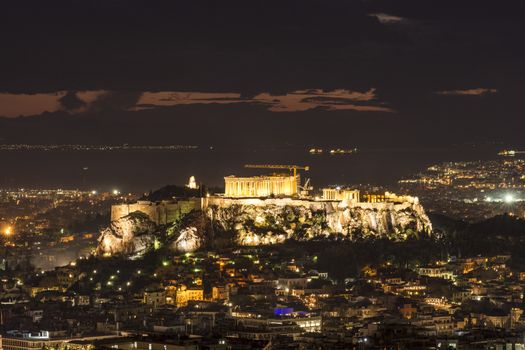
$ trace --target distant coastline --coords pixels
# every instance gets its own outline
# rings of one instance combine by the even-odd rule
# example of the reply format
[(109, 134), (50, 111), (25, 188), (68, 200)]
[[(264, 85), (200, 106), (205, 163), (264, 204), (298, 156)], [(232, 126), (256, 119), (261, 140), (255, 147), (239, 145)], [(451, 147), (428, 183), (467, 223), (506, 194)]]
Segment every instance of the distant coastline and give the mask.
[(127, 144), (119, 145), (94, 145), (72, 144), (54, 144), (48, 145), (42, 144), (38, 145), (32, 144), (0, 144), (0, 151), (19, 151), (23, 150), (34, 151), (128, 151), (126, 150), (134, 151), (138, 150), (167, 151), (176, 151), (195, 150), (199, 148), (198, 146), (194, 145), (131, 145)]

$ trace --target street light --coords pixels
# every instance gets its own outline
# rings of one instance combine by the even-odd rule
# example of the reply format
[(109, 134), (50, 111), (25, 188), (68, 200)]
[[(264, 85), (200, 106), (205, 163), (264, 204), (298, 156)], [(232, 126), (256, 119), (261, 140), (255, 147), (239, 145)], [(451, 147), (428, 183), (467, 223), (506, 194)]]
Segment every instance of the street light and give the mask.
[(4, 235), (8, 237), (12, 235), (13, 231), (12, 226), (7, 226), (4, 230)]
[(505, 203), (510, 203), (514, 202), (514, 197), (513, 195), (509, 193), (504, 196), (504, 199)]

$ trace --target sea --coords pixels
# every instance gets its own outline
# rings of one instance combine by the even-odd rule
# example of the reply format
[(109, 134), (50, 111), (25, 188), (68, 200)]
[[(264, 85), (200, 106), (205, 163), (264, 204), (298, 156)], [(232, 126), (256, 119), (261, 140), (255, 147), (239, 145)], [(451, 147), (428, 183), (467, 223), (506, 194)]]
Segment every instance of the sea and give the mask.
[(0, 188), (18, 188), (73, 189), (107, 191), (118, 190), (122, 192), (141, 193), (156, 189), (168, 184), (186, 184), (190, 176), (195, 176), (198, 183), (210, 186), (222, 186), (224, 177), (230, 175), (259, 175), (283, 171), (270, 169), (246, 169), (244, 164), (277, 164), (309, 166), (309, 171), (301, 171), (302, 180), (309, 178), (311, 185), (317, 188), (329, 185), (355, 185), (364, 184), (394, 187), (399, 179), (410, 177), (434, 164), (445, 162), (463, 161), (491, 160), (500, 158), (497, 153), (502, 147), (490, 146), (462, 145), (430, 148), (363, 148), (352, 154), (330, 155), (328, 147), (322, 154), (311, 155), (306, 147), (221, 149), (205, 147), (192, 150), (114, 150), (110, 151), (92, 150), (8, 150), (0, 151)]

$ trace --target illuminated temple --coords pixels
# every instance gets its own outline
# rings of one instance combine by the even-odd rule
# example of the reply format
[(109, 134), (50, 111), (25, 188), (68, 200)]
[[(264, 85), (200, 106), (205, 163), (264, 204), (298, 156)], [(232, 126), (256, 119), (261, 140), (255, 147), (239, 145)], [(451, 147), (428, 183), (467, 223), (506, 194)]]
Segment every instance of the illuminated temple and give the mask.
[(281, 196), (294, 196), (298, 194), (299, 175), (295, 176), (283, 175), (273, 175), (269, 176), (241, 177), (231, 176), (225, 177), (225, 197), (258, 197)]

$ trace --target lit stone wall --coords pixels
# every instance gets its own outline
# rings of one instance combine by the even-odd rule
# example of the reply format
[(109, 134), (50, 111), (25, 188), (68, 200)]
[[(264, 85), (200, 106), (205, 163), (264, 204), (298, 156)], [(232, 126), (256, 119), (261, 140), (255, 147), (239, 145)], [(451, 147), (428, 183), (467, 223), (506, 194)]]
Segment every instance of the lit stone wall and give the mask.
[(133, 212), (138, 211), (145, 214), (154, 222), (158, 225), (161, 225), (173, 222), (182, 216), (193, 210), (201, 209), (201, 201), (200, 197), (195, 199), (192, 199), (173, 201), (149, 202), (151, 201), (137, 201), (136, 203), (112, 205), (111, 210), (111, 220), (114, 221), (119, 219)]
[(297, 194), (298, 183), (300, 183), (299, 176), (269, 176), (241, 177), (229, 176), (224, 178), (225, 180), (225, 197), (258, 197), (281, 196), (293, 196)]
[(399, 203), (407, 202), (415, 204), (419, 204), (419, 200), (418, 197), (411, 196), (407, 195), (397, 195), (394, 193), (389, 192), (385, 192), (385, 196), (387, 201), (398, 203)]

